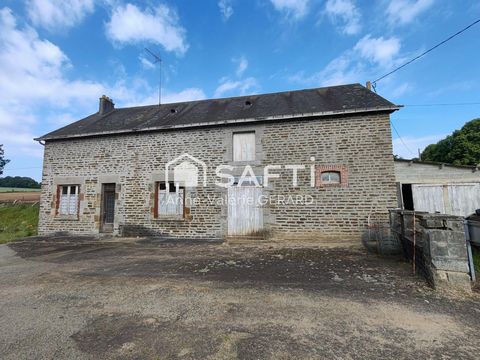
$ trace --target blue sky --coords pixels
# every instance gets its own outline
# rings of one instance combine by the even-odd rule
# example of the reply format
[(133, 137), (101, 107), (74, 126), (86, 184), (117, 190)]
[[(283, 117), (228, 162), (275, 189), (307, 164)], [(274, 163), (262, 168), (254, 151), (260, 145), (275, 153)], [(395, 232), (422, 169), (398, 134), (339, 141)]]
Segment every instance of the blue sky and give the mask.
[[(432, 46), (480, 17), (480, 1), (418, 0), (180, 0), (172, 1), (82, 0), (2, 0), (0, 7), (0, 140), (11, 163), (7, 165), (4, 175), (31, 176), (40, 181), (43, 149), (33, 138), (97, 111), (99, 97), (103, 94), (112, 97), (117, 107), (157, 103), (158, 70), (143, 49), (147, 47), (163, 57), (163, 101), (168, 102), (290, 90), (373, 80)], [(398, 104), (423, 104), (480, 102), (480, 24), (426, 56), (377, 84), (377, 93)], [(391, 116), (403, 142), (394, 131), (394, 152), (406, 158), (415, 156), (418, 149), (443, 137), (475, 117), (480, 117), (480, 105), (407, 107)]]

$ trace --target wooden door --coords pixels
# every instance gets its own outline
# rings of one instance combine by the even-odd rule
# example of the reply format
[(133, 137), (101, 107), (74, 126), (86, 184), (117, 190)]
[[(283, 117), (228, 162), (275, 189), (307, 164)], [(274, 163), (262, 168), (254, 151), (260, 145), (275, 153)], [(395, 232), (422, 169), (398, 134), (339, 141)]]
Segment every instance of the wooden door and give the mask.
[(237, 185), (228, 188), (228, 236), (239, 237), (263, 237), (263, 209), (260, 203), (263, 188), (254, 186), (235, 186)]
[(472, 184), (452, 184), (448, 186), (448, 192), (449, 202), (451, 209), (450, 213), (454, 215), (463, 216), (468, 216), (474, 213), (476, 209), (480, 208), (480, 184), (470, 183)]
[(417, 211), (422, 211), (434, 213), (437, 212), (441, 213), (445, 213), (444, 193), (442, 185), (430, 184), (413, 184), (412, 187), (412, 193), (414, 205), (414, 209)]
[(101, 229), (100, 227), (101, 232), (113, 232), (114, 225), (115, 207), (115, 184), (102, 184), (102, 194), (101, 225)]

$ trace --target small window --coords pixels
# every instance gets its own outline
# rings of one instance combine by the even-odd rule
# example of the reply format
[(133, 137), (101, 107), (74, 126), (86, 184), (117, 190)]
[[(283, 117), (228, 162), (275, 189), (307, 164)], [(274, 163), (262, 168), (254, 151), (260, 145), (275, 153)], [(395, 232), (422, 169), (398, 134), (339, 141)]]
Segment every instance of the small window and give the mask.
[(341, 181), (341, 177), (340, 172), (336, 171), (327, 171), (321, 173), (321, 180), (322, 184), (339, 184)]
[(185, 188), (182, 186), (175, 186), (175, 184), (171, 182), (167, 183), (161, 182), (157, 183), (158, 189), (158, 195), (156, 201), (157, 207), (156, 216), (184, 216), (185, 198)]
[(57, 198), (58, 204), (58, 214), (66, 216), (71, 215), (69, 216), (74, 216), (78, 215), (78, 211), (79, 197), (78, 195), (79, 191), (79, 185), (61, 185), (59, 190), (60, 196), (58, 200)]
[(233, 133), (233, 161), (251, 161), (255, 160), (255, 132), (244, 132), (240, 133)]

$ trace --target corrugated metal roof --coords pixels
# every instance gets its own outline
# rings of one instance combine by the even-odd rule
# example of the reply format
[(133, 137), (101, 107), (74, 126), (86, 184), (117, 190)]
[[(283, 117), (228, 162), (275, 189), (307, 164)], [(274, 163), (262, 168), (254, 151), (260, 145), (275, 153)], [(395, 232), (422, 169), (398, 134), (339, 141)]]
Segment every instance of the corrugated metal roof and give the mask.
[(40, 137), (35, 140), (51, 140), (142, 131), (150, 131), (166, 129), (225, 124), (325, 116), (346, 113), (358, 113), (380, 111), (391, 112), (400, 108), (359, 84), (345, 85), (294, 91), (227, 98), (213, 99), (167, 104), (115, 109), (107, 114), (101, 115), (97, 113)]

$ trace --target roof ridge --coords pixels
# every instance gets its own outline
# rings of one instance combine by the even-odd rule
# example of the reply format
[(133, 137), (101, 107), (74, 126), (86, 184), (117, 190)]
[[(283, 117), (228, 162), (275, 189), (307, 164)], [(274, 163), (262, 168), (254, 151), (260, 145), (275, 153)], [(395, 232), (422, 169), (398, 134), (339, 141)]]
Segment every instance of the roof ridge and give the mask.
[(169, 103), (156, 104), (146, 105), (142, 105), (127, 107), (123, 107), (115, 108), (116, 110), (131, 109), (135, 109), (153, 107), (172, 105), (197, 103), (209, 101), (219, 100), (226, 101), (238, 99), (254, 97), (255, 96), (259, 96), (278, 95), (295, 92), (300, 92), (317, 90), (337, 88), (340, 87), (346, 87), (358, 85), (364, 87), (359, 83), (350, 83), (352, 84), (347, 84), (328, 86), (308, 88), (304, 89), (290, 90), (281, 91), (255, 94), (244, 95), (228, 97), (208, 98), (195, 100), (181, 101)]

